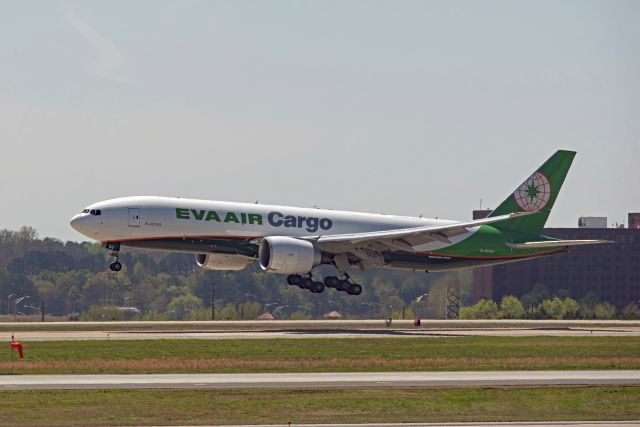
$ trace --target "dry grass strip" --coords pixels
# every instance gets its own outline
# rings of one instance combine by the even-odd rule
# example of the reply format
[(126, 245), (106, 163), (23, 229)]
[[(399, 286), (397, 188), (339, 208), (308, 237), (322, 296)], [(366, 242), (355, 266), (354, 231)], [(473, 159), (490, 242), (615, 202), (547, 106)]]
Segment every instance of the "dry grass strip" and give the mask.
[(151, 372), (165, 371), (180, 372), (209, 372), (242, 371), (253, 372), (260, 371), (334, 369), (340, 371), (361, 370), (409, 370), (476, 369), (498, 369), (587, 368), (636, 368), (640, 366), (640, 357), (617, 357), (607, 358), (589, 357), (585, 358), (575, 357), (548, 358), (537, 357), (499, 358), (488, 360), (484, 358), (462, 358), (458, 359), (444, 358), (392, 360), (374, 358), (352, 359), (253, 360), (224, 359), (183, 359), (171, 358), (167, 359), (105, 360), (98, 359), (53, 361), (32, 361), (0, 362), (0, 373), (19, 373), (23, 371), (71, 372), (81, 373)]

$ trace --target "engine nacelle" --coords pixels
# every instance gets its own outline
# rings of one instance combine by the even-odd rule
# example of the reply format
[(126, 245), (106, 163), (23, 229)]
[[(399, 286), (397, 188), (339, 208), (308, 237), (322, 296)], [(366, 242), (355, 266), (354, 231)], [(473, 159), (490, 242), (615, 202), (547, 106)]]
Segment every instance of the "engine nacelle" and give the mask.
[(317, 266), (321, 264), (321, 252), (310, 242), (290, 237), (273, 236), (262, 239), (259, 248), (259, 260), (262, 270), (282, 274), (296, 274), (307, 273)]
[(241, 270), (247, 267), (250, 263), (254, 262), (254, 258), (249, 258), (241, 255), (214, 253), (207, 254), (196, 254), (196, 262), (199, 267), (211, 270)]

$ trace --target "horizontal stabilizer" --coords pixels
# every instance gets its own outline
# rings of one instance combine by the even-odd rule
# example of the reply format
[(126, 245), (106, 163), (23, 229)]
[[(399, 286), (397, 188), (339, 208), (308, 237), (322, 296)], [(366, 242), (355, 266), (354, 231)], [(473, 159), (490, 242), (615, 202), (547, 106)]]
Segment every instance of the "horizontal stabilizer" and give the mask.
[(528, 249), (543, 248), (558, 247), (577, 246), (586, 245), (601, 244), (614, 243), (613, 241), (605, 240), (551, 240), (549, 241), (536, 241), (521, 243), (506, 243), (507, 246), (513, 249)]

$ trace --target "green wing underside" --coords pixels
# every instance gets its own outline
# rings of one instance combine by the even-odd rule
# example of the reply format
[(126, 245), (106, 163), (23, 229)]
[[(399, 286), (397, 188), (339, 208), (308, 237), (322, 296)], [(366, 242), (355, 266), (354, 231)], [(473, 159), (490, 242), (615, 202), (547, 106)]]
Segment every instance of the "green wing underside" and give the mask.
[(562, 243), (555, 247), (551, 247), (527, 249), (518, 249), (507, 246), (511, 243), (521, 243), (534, 241), (539, 242), (552, 242), (558, 240), (553, 238), (537, 235), (508, 230), (500, 230), (496, 226), (482, 225), (477, 231), (467, 238), (458, 243), (449, 246), (442, 249), (431, 252), (432, 254), (442, 256), (455, 256), (469, 258), (508, 258), (534, 256), (556, 251), (565, 248)]

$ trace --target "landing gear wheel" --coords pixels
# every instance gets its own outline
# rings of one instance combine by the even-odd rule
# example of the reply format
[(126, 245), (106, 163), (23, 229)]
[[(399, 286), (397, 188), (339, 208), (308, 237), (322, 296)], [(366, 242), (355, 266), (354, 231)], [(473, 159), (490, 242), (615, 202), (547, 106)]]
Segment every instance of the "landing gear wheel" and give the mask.
[(338, 291), (348, 292), (351, 286), (351, 283), (347, 280), (340, 280), (338, 286), (336, 286), (336, 289), (340, 290)]
[(313, 282), (311, 278), (300, 278), (302, 279), (300, 284), (298, 286), (303, 289), (307, 289), (312, 290), (313, 288)]
[(312, 282), (312, 286), (311, 291), (315, 293), (321, 293), (324, 291), (325, 287), (325, 285), (321, 282), (317, 281), (313, 281), (315, 282)]
[(362, 291), (362, 286), (358, 284), (351, 284), (348, 290), (347, 291), (349, 295), (360, 295)]
[(324, 278), (324, 285), (329, 288), (336, 288), (340, 285), (340, 280), (335, 276), (328, 276)]
[(298, 275), (291, 275), (287, 276), (287, 283), (292, 286), (299, 286), (301, 279), (302, 278)]
[(109, 265), (111, 271), (118, 272), (122, 269), (122, 264), (118, 261), (117, 260), (113, 262)]

